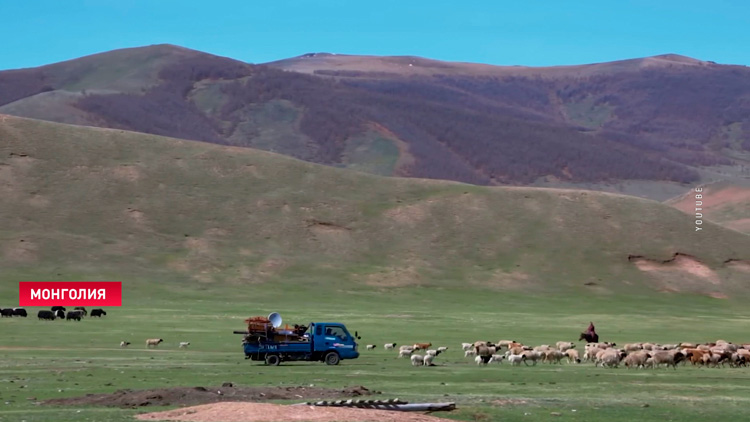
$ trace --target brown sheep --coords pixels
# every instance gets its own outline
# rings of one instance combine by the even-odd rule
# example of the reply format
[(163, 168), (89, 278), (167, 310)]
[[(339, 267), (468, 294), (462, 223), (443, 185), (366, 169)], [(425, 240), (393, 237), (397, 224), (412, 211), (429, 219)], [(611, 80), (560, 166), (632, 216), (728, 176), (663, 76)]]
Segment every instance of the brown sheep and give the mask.
[(667, 367), (672, 366), (676, 371), (676, 364), (683, 360), (687, 357), (686, 353), (679, 351), (659, 351), (655, 352), (652, 352), (651, 356), (653, 359), (654, 365), (655, 367), (661, 364), (665, 364)]
[(632, 352), (626, 356), (623, 360), (623, 364), (628, 368), (634, 367), (637, 368), (641, 368), (646, 366), (646, 362), (649, 357), (648, 351), (640, 350), (638, 351)]

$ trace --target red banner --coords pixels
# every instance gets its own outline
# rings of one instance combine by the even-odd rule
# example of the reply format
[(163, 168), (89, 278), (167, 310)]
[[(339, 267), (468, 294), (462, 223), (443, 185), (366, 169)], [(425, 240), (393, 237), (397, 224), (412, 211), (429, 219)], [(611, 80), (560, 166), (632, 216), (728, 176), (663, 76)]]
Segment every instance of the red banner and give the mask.
[(118, 281), (99, 281), (95, 282), (19, 282), (19, 306), (86, 306), (95, 307), (100, 306), (105, 307), (122, 306), (122, 283)]

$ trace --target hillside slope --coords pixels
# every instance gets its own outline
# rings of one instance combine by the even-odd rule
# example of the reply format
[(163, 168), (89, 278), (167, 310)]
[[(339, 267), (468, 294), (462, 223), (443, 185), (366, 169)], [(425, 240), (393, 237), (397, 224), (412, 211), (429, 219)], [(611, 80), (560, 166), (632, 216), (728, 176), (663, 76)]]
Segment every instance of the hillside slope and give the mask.
[(693, 216), (697, 212), (702, 213), (703, 218), (720, 224), (726, 227), (745, 233), (750, 234), (750, 183), (741, 184), (722, 182), (718, 182), (702, 186), (701, 199), (696, 199), (697, 192), (692, 190), (678, 197), (669, 200), (665, 203)]
[(0, 113), (67, 123), (123, 129), (166, 136), (262, 149), (322, 164), (365, 171), (376, 174), (452, 180), (485, 185), (567, 186), (620, 192), (665, 200), (698, 183), (724, 179), (750, 178), (750, 109), (745, 99), (750, 93), (750, 70), (742, 66), (729, 66), (673, 55), (576, 66), (537, 68), (443, 62), (415, 57), (384, 57), (311, 54), (258, 66), (174, 46), (160, 45), (107, 52), (42, 67), (0, 72)]
[(66, 125), (0, 115), (0, 260), (4, 282), (26, 279), (112, 279), (257, 285), (276, 282), (283, 286), (325, 286), (346, 289), (390, 289), (406, 286), (447, 286), (553, 294), (559, 292), (605, 294), (617, 292), (682, 291), (720, 296), (743, 295), (750, 291), (747, 281), (750, 237), (709, 223), (701, 233), (694, 233), (692, 218), (673, 208), (653, 201), (596, 192), (526, 188), (487, 188), (450, 182), (380, 177), (313, 164), (247, 148), (226, 147), (122, 131)]

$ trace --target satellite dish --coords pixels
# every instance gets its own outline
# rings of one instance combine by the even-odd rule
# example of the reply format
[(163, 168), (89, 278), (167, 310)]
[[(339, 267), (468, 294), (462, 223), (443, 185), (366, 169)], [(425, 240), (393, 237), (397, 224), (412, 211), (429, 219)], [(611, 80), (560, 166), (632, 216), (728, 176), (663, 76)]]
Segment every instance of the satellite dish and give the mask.
[(274, 312), (270, 314), (269, 313), (268, 320), (270, 321), (274, 328), (278, 328), (282, 323), (282, 318), (279, 313)]

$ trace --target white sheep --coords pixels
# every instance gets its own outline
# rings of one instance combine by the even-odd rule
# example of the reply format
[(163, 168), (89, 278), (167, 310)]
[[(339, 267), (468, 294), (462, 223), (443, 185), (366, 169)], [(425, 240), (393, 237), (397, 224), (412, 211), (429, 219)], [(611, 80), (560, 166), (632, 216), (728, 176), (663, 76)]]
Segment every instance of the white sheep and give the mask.
[(121, 341), (120, 343), (120, 347), (126, 347), (132, 343), (125, 341)]
[(475, 363), (478, 365), (482, 366), (488, 364), (486, 363), (482, 356), (476, 356), (475, 359)]
[(469, 350), (473, 348), (473, 344), (471, 343), (462, 343), (462, 350), (467, 351), (465, 350)]
[(368, 344), (367, 346), (366, 344), (366, 349), (368, 350), (372, 350), (376, 348), (376, 345), (372, 344)]
[(501, 364), (505, 357), (504, 355), (498, 354), (493, 354), (488, 363), (494, 363)]
[(543, 359), (544, 356), (542, 352), (536, 351), (526, 351), (521, 355), (524, 356), (524, 362), (527, 366), (528, 365), (528, 361), (532, 361), (535, 366), (539, 360)]
[(420, 366), (424, 365), (424, 359), (423, 355), (415, 354), (410, 356), (412, 366)]
[(389, 350), (394, 349), (397, 344), (395, 343), (388, 343), (384, 344), (384, 350)]
[(517, 354), (507, 353), (505, 357), (511, 364), (511, 365), (516, 366), (520, 365), (521, 362), (525, 362), (525, 356), (522, 354)]
[(187, 348), (190, 344), (190, 342), (180, 342), (179, 344), (179, 348)]
[(401, 358), (407, 357), (411, 356), (414, 351), (413, 349), (400, 349), (398, 357)]
[(436, 356), (434, 355), (428, 354), (424, 356), (423, 361), (423, 365), (426, 366), (434, 366), (433, 361), (434, 360)]
[(615, 349), (608, 349), (604, 350), (597, 354), (596, 358), (597, 360), (595, 364), (597, 366), (601, 363), (602, 367), (618, 367), (622, 359), (626, 357), (626, 353)]
[(440, 347), (438, 347), (437, 351), (443, 352), (447, 351), (448, 347), (442, 346)]
[(475, 349), (465, 350), (465, 358), (467, 357), (471, 357), (476, 356), (476, 351)]

